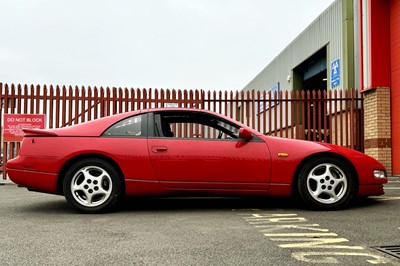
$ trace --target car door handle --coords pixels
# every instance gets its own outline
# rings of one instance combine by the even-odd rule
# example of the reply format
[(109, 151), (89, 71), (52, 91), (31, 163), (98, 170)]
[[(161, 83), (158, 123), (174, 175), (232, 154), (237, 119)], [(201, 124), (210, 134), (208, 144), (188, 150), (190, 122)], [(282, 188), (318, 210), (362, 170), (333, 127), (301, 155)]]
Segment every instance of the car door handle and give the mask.
[(165, 152), (169, 149), (167, 147), (163, 146), (153, 146), (152, 148), (152, 152), (156, 153), (161, 152)]

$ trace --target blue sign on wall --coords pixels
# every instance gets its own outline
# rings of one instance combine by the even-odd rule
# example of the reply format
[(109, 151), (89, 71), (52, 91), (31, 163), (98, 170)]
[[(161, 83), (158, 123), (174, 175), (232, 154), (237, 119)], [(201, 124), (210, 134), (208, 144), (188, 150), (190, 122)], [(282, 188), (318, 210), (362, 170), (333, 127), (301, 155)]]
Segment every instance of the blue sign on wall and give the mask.
[(340, 59), (337, 59), (331, 62), (331, 87), (334, 87), (340, 85)]

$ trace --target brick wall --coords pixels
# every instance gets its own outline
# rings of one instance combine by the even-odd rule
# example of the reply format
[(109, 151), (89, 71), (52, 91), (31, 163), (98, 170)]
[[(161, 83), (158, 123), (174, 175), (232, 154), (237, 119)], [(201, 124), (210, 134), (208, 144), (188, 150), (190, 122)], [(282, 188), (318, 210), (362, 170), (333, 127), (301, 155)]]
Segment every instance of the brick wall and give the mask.
[(365, 153), (379, 160), (386, 168), (390, 176), (392, 173), (392, 162), (391, 139), (391, 117), (390, 94), (390, 88), (381, 87), (364, 92), (364, 125)]

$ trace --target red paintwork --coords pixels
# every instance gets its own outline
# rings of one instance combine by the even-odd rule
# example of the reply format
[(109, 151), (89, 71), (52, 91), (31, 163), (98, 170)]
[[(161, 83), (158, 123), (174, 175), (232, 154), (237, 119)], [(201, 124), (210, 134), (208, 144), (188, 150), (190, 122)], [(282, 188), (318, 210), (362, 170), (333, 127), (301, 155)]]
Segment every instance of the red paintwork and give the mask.
[[(101, 156), (114, 162), (120, 169), (125, 179), (126, 195), (158, 195), (178, 193), (193, 193), (249, 195), (274, 195), (287, 196), (292, 193), (292, 183), (302, 162), (314, 154), (327, 153), (343, 157), (354, 166), (360, 186), (359, 195), (378, 195), (383, 193), (382, 184), (388, 181), (384, 179), (374, 179), (373, 169), (384, 169), (383, 165), (371, 157), (356, 151), (337, 146), (320, 143), (265, 136), (233, 120), (208, 111), (190, 110), (192, 112), (204, 112), (218, 116), (235, 123), (241, 127), (245, 128), (261, 139), (257, 142), (236, 141), (157, 138), (122, 138), (100, 137), (103, 132), (113, 124), (125, 118), (139, 113), (139, 111), (121, 114), (74, 126), (38, 132), (32, 131), (27, 132), (22, 143), (18, 157), (7, 163), (8, 174), (13, 182), (33, 190), (57, 194), (62, 194), (56, 183), (64, 177), (59, 173), (66, 164), (78, 156)], [(156, 111), (183, 110), (184, 109), (162, 109), (144, 110), (142, 113)], [(277, 153), (287, 153), (289, 157), (279, 157)]]
[[(149, 139), (148, 142), (150, 151), (149, 151), (154, 171), (159, 180), (165, 187), (182, 188), (193, 188), (198, 186), (198, 182), (204, 183), (200, 187), (209, 189), (217, 188), (221, 189), (226, 188), (231, 188), (230, 184), (247, 183), (254, 189), (266, 190), (266, 184), (269, 182), (271, 165), (270, 157), (267, 146), (264, 142), (250, 142), (240, 143), (233, 141), (184, 139)], [(156, 147), (166, 147), (167, 151), (154, 151)]]
[(370, 88), (385, 87), (390, 87), (390, 15), (390, 1), (374, 0), (368, 0), (369, 34), (369, 41), (370, 79)]

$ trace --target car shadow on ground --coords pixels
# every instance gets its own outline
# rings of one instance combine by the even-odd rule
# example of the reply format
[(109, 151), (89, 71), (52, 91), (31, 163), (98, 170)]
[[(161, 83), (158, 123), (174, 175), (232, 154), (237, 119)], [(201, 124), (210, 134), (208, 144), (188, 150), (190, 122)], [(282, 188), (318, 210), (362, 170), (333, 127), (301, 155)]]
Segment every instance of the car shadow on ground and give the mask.
[(248, 209), (273, 209), (282, 208), (287, 209), (300, 208), (300, 205), (294, 200), (290, 198), (259, 198), (237, 197), (172, 197), (168, 198), (127, 198), (122, 201), (119, 207), (119, 211), (163, 211), (196, 210), (204, 210), (208, 211), (217, 210)]
[[(242, 209), (243, 210), (254, 210), (254, 209), (271, 211), (272, 210), (288, 211), (309, 210), (300, 200), (294, 197), (258, 197), (254, 198), (244, 197), (189, 197), (179, 198), (173, 197), (175, 198), (130, 198), (123, 200), (119, 206), (117, 211), (129, 212), (130, 211), (177, 211), (198, 210), (202, 211)], [(383, 204), (384, 203), (373, 198), (357, 198), (346, 208), (347, 210), (367, 208), (377, 205)]]
[(41, 214), (46, 214), (50, 215), (59, 214), (73, 214), (78, 212), (70, 206), (68, 204), (64, 198), (60, 197), (55, 197), (55, 200), (42, 201), (38, 202), (29, 202), (22, 205), (16, 206), (13, 207), (14, 210), (20, 212), (24, 213)]
[[(115, 213), (122, 212), (154, 212), (199, 211), (217, 211), (246, 210), (283, 211), (305, 211), (309, 210), (297, 198), (269, 197), (258, 197), (254, 198), (244, 197), (180, 197), (158, 198), (135, 198), (127, 198), (122, 201), (113, 212)], [(21, 212), (25, 212), (55, 214), (53, 213), (64, 214), (79, 214), (79, 212), (69, 205), (67, 203), (64, 198), (60, 197), (55, 200), (26, 203), (22, 206), (18, 207)], [(356, 200), (347, 207), (346, 210), (353, 210), (357, 209), (370, 208), (374, 206), (379, 206), (385, 203), (374, 198), (361, 198)]]

